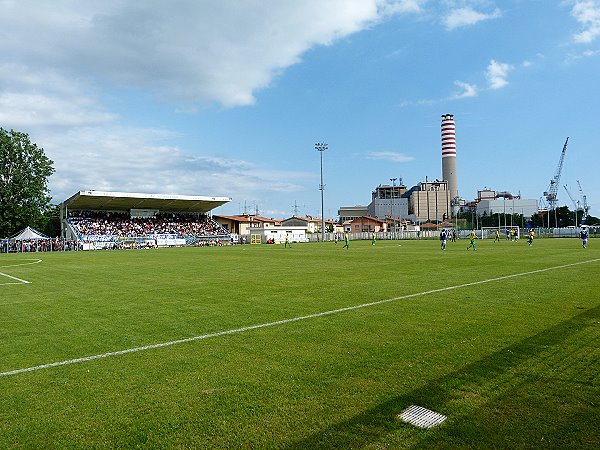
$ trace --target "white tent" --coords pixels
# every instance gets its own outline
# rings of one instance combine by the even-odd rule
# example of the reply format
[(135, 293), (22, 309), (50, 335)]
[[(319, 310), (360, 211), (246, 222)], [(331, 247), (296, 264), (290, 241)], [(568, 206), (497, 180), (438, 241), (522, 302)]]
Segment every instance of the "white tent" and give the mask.
[(20, 232), (16, 234), (8, 239), (12, 241), (35, 240), (50, 240), (51, 238), (36, 230), (28, 226)]
[[(6, 246), (6, 252), (10, 251), (9, 250), (9, 243), (27, 242), (34, 243), (36, 250), (38, 249), (39, 241), (51, 241), (52, 239), (44, 234), (28, 226), (24, 229), (18, 233), (3, 241)], [(16, 251), (23, 251), (23, 247), (16, 244)]]

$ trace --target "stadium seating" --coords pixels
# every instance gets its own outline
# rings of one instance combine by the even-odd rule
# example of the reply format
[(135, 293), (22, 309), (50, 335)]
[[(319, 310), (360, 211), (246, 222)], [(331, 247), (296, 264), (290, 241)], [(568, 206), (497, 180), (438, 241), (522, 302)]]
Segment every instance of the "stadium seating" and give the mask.
[(163, 213), (150, 217), (137, 218), (130, 217), (129, 213), (113, 212), (79, 211), (71, 211), (69, 221), (76, 231), (81, 240), (108, 240), (105, 238), (152, 238), (158, 236), (174, 236), (178, 238), (201, 237), (226, 237), (229, 233), (219, 223), (210, 217), (205, 215), (169, 213)]

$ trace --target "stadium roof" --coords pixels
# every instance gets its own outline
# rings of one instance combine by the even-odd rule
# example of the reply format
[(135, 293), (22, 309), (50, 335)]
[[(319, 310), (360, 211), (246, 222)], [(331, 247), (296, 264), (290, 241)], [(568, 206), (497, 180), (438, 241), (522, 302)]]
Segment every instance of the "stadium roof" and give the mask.
[(87, 191), (80, 191), (62, 203), (69, 209), (86, 210), (103, 210), (118, 211), (134, 209), (156, 209), (161, 211), (184, 212), (192, 212), (205, 213), (215, 208), (231, 201), (231, 197), (186, 196), (182, 195), (160, 194), (127, 193), (119, 192), (106, 192), (91, 190)]

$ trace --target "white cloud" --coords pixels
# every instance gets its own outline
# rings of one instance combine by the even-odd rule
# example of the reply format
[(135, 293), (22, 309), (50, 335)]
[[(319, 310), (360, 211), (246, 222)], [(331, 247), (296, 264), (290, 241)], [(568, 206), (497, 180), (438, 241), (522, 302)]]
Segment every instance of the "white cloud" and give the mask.
[(477, 96), (478, 90), (476, 85), (463, 82), (459, 81), (454, 81), (456, 86), (462, 89), (462, 92), (454, 95), (449, 98), (451, 99), (459, 99)]
[(161, 0), (98, 2), (94, 0), (58, 0), (48, 3), (31, 0), (3, 3), (3, 13), (0, 17), (0, 51), (5, 61), (18, 61), (33, 72), (59, 66), (65, 75), (117, 82), (120, 86), (151, 89), (155, 95), (164, 99), (203, 103), (216, 103), (229, 107), (253, 104), (257, 91), (268, 86), (281, 71), (299, 62), (304, 52), (317, 45), (330, 45), (335, 41), (370, 26), (390, 14), (418, 12), (423, 1), (411, 0), (309, 0), (301, 1), (226, 2), (221, 0), (181, 1), (169, 6)]
[(499, 89), (506, 86), (508, 84), (507, 77), (509, 72), (514, 68), (512, 65), (504, 63), (500, 63), (494, 60), (491, 60), (487, 68), (486, 73), (486, 78), (488, 82), (491, 89)]
[(568, 54), (565, 61), (567, 63), (571, 63), (580, 59), (592, 57), (597, 55), (600, 54), (600, 50), (587, 50), (577, 54)]
[(600, 36), (600, 0), (585, 0), (581, 1), (575, 1), (570, 14), (581, 24), (583, 29), (573, 37), (576, 43), (590, 43)]
[(462, 27), (470, 26), (482, 21), (497, 18), (501, 16), (501, 11), (497, 9), (490, 13), (485, 13), (479, 12), (468, 6), (466, 7), (458, 8), (451, 11), (443, 20), (446, 29), (451, 30)]
[(35, 141), (44, 142), (44, 151), (55, 163), (56, 174), (51, 177), (49, 184), (55, 201), (61, 201), (79, 190), (91, 189), (113, 191), (156, 193), (172, 193), (196, 195), (200, 192), (212, 195), (232, 195), (239, 198), (265, 191), (288, 192), (303, 190), (303, 182), (313, 178), (315, 174), (274, 169), (266, 170), (248, 161), (213, 156), (193, 155), (165, 143), (174, 136), (167, 130), (121, 127), (114, 125), (101, 127), (76, 127), (61, 135), (42, 132), (34, 137)]
[(303, 190), (307, 180), (313, 181), (313, 174), (274, 168), (269, 170), (254, 162), (214, 157), (212, 149), (199, 149), (200, 157), (172, 145), (176, 137), (170, 131), (124, 125), (121, 117), (107, 109), (101, 93), (132, 89), (174, 104), (177, 111), (192, 112), (203, 106), (213, 104), (232, 107), (254, 104), (256, 92), (266, 87), (285, 69), (301, 60), (303, 54), (315, 46), (326, 45), (369, 27), (392, 14), (420, 12), (424, 0), (268, 0), (257, 2), (241, 2), (217, 0), (183, 0), (168, 4), (161, 0), (102, 2), (94, 0), (57, 0), (50, 2), (35, 0), (0, 0), (2, 11), (0, 15), (0, 125), (26, 130), (55, 163), (56, 173), (49, 179), (54, 201), (60, 201), (79, 189), (91, 189), (192, 194), (203, 192), (249, 197), (275, 192)]
[(388, 151), (381, 151), (379, 152), (369, 152), (366, 157), (368, 159), (393, 161), (391, 162), (402, 163), (409, 162), (414, 160), (414, 157), (405, 155), (401, 153)]
[(428, 0), (397, 0), (399, 1), (388, 2), (390, 3), (382, 2), (383, 6), (383, 11), (388, 14), (407, 13), (420, 13), (423, 11), (422, 7)]

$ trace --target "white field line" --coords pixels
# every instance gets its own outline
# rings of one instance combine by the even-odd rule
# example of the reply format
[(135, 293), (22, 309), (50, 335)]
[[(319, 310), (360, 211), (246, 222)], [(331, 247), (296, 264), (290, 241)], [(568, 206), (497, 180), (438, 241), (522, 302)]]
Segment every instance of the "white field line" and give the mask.
[[(31, 284), (31, 282), (6, 274), (0, 271), (0, 275), (3, 276), (7, 277), (16, 281), (18, 282), (16, 283), (14, 282), (0, 283), (0, 286), (6, 285), (25, 284)], [(32, 262), (16, 264), (0, 266), (0, 268), (18, 267), (19, 266), (29, 265), (36, 264), (42, 262), (42, 261), (43, 260), (40, 259), (36, 260), (30, 260), (34, 262)]]
[(18, 284), (30, 284), (31, 282), (24, 280), (21, 279), (4, 273), (0, 272), (0, 275), (3, 276), (7, 277), (14, 280), (18, 281), (18, 283), (11, 283), (13, 282), (5, 283), (0, 283), (0, 287), (1, 285)]
[(31, 259), (32, 262), (15, 264), (4, 265), (0, 266), (0, 268), (16, 267), (21, 266), (37, 264), (42, 262), (42, 260), (40, 259)]
[(493, 278), (415, 293), (348, 307), (301, 316), (293, 318), (217, 332), (186, 338), (160, 343), (153, 344), (94, 355), (45, 364), (31, 367), (0, 372), (0, 377), (13, 375), (61, 366), (84, 362), (164, 347), (203, 340), (210, 338), (240, 333), (253, 330), (287, 324), (295, 322), (359, 309), (396, 301), (478, 285), (524, 276), (600, 261), (600, 258), (541, 269)]

